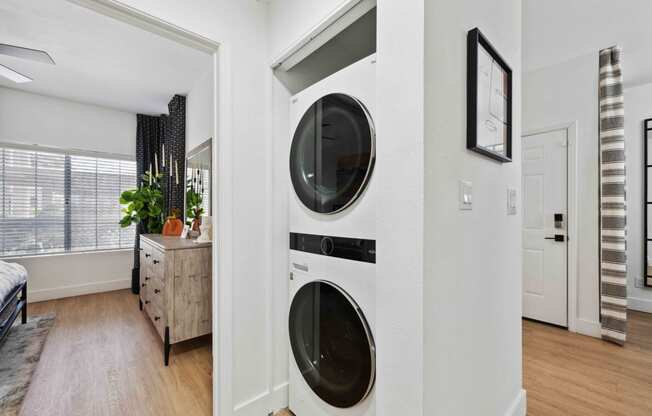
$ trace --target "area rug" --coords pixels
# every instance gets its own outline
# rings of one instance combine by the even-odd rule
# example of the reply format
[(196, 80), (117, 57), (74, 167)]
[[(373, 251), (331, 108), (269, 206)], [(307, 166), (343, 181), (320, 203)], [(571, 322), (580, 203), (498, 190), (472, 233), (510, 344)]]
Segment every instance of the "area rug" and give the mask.
[(10, 331), (0, 349), (0, 416), (17, 416), (20, 412), (24, 398), (27, 393), (32, 376), (37, 366), (48, 334), (54, 323), (55, 317), (51, 315), (32, 317), (26, 324), (22, 325), (17, 321)]

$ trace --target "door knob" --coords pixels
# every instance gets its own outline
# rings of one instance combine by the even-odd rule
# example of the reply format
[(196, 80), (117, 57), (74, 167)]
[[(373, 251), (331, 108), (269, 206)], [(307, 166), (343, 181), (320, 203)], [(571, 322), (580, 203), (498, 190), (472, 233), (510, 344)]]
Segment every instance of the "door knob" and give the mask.
[(545, 237), (546, 240), (553, 240), (557, 242), (564, 242), (565, 240), (565, 236), (561, 234), (557, 234), (553, 237)]

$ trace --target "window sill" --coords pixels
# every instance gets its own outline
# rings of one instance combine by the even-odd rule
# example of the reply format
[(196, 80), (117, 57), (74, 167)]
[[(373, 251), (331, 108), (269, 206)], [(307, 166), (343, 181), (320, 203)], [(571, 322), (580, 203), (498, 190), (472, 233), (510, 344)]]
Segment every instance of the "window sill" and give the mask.
[(35, 254), (13, 255), (4, 257), (0, 256), (0, 260), (5, 261), (20, 260), (38, 258), (58, 257), (63, 256), (85, 255), (92, 254), (99, 254), (121, 252), (133, 252), (133, 246), (132, 248), (110, 249), (93, 250), (77, 251), (65, 252), (51, 253)]

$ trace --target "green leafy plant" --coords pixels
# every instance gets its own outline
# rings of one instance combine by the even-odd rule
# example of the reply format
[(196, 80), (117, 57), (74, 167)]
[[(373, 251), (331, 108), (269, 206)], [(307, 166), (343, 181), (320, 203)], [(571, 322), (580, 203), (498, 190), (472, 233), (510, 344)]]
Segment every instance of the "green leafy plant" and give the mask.
[(203, 198), (201, 194), (195, 191), (191, 184), (191, 180), (188, 180), (188, 183), (186, 193), (186, 224), (191, 225), (193, 220), (199, 220), (204, 213), (204, 209), (202, 206)]
[(124, 206), (122, 210), (124, 215), (120, 222), (121, 227), (126, 228), (133, 224), (141, 225), (144, 233), (161, 233), (163, 225), (163, 195), (161, 190), (160, 181), (162, 174), (154, 175), (148, 170), (142, 177), (141, 184), (138, 189), (128, 190), (123, 192), (120, 197), (120, 203)]

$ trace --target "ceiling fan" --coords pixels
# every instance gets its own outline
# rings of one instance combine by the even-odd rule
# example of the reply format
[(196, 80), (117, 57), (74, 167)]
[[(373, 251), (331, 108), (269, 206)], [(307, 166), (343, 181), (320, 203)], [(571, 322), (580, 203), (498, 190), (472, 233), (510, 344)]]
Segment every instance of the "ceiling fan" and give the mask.
[[(43, 63), (55, 65), (55, 63), (51, 56), (45, 51), (27, 48), (13, 45), (3, 44), (0, 43), (0, 55), (5, 55), (27, 60), (29, 60)], [(14, 70), (4, 65), (0, 64), (0, 76), (4, 77), (14, 82), (19, 83), (31, 82), (33, 79)]]

